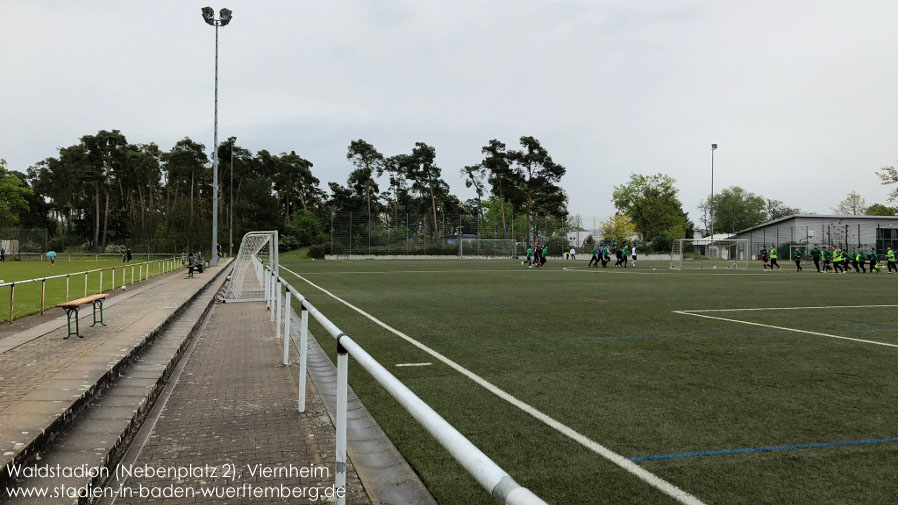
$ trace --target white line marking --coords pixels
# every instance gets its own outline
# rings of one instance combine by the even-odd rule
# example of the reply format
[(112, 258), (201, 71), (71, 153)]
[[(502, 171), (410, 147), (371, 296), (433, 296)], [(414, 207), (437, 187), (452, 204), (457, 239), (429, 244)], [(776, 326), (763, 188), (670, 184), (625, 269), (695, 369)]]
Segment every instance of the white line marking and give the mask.
[(424, 362), (422, 363), (404, 363), (394, 365), (397, 367), (414, 367), (427, 366), (432, 365), (432, 362)]
[(795, 307), (780, 307), (758, 308), (724, 309), (706, 309), (684, 310), (679, 312), (699, 313), (700, 312), (729, 312), (752, 311), (795, 310), (837, 309), (850, 308), (885, 308), (898, 307), (898, 305), (892, 305), (881, 304), (877, 305), (863, 305), (841, 306), (817, 306)]
[(287, 268), (281, 265), (283, 269), (367, 318), (379, 326), (391, 332), (444, 363), (502, 399), (508, 402), (542, 422), (636, 476), (640, 479), (683, 504), (690, 505), (705, 505), (699, 499), (639, 466), (635, 463), (592, 440), (543, 413), (530, 405), (520, 400), (443, 355), (435, 351), (418, 341), (384, 323), (371, 315)]
[(847, 337), (824, 333), (765, 324), (733, 319), (694, 313), (683, 311), (672, 311), (675, 313), (697, 317), (732, 322), (749, 325), (770, 328), (799, 333), (821, 336), (832, 338), (872, 344), (898, 348), (898, 345), (876, 341)]

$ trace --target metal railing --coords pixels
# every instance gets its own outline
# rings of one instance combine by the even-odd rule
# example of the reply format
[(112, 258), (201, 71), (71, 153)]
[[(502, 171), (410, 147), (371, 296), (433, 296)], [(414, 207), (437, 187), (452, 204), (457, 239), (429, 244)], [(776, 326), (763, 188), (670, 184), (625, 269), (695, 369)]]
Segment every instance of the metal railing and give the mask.
[(163, 274), (174, 270), (180, 267), (180, 261), (174, 257), (165, 259), (148, 261), (117, 266), (100, 268), (77, 272), (24, 280), (5, 282), (0, 283), (0, 288), (9, 286), (9, 323), (13, 322), (15, 318), (14, 310), (16, 286), (24, 285), (41, 282), (40, 297), (40, 306), (39, 313), (43, 314), (46, 307), (46, 283), (51, 280), (65, 278), (65, 301), (69, 302), (71, 282), (72, 277), (84, 275), (83, 290), (83, 296), (87, 296), (89, 289), (88, 278), (91, 273), (99, 273), (99, 279), (96, 293), (104, 292), (103, 279), (104, 272), (111, 272), (111, 287), (115, 288), (116, 271), (121, 270), (122, 285), (128, 283), (128, 276), (130, 272), (130, 285), (143, 281), (155, 275)]
[[(290, 318), (292, 298), (296, 298), (301, 308), (300, 320), (299, 361), (298, 382), (299, 386), (298, 411), (305, 412), (305, 392), (308, 346), (308, 333), (309, 316), (313, 317), (337, 342), (337, 393), (335, 414), (336, 420), (336, 445), (335, 488), (345, 490), (347, 466), (347, 425), (348, 367), (350, 355), (448, 452), (499, 503), (511, 505), (547, 505), (544, 501), (526, 488), (518, 484), (500, 467), (392, 374), (309, 302), (301, 293), (269, 266), (265, 265), (260, 279), (265, 293), (265, 302), (270, 312), (271, 321), (276, 323), (276, 337), (281, 340), (283, 331), (283, 365), (289, 365), (289, 345), (291, 339)], [(336, 505), (345, 505), (345, 491), (342, 497), (337, 498)]]

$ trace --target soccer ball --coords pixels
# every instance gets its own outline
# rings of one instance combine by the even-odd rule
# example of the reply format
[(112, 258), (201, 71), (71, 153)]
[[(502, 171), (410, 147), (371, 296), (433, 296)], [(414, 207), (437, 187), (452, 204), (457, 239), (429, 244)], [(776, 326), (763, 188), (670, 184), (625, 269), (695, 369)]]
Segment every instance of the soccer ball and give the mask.
[(531, 269), (534, 268), (532, 266), (532, 265), (527, 268)]
[(657, 269), (653, 267), (652, 270), (654, 271)]
[(126, 286), (124, 285), (122, 285), (121, 288), (122, 291), (126, 291)]

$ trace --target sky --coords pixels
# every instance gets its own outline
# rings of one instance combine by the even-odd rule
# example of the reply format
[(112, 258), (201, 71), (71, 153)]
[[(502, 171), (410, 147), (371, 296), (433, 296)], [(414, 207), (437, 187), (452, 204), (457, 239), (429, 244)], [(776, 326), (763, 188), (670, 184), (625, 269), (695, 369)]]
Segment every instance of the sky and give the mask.
[[(808, 212), (829, 213), (852, 190), (871, 203), (885, 203), (891, 187), (881, 185), (875, 170), (898, 163), (898, 1), (851, 2), (807, 0), (745, 2), (673, 0), (610, 1), (336, 0), (321, 2), (227, 0), (211, 7), (233, 9), (233, 22), (220, 30), (219, 139), (233, 136), (249, 151), (296, 152), (313, 162), (315, 177), (344, 184), (352, 168), (345, 156), (350, 140), (364, 138), (387, 156), (410, 151), (418, 140), (434, 146), (444, 178), (462, 199), (474, 197), (458, 171), (483, 159), (479, 149), (495, 137), (513, 147), (523, 135), (535, 136), (568, 171), (560, 183), (569, 196), (569, 210), (587, 223), (613, 214), (612, 187), (626, 183), (631, 173), (665, 173), (675, 178), (685, 210), (698, 222), (698, 205), (711, 191), (711, 142), (720, 146), (714, 154), (714, 190), (735, 185)], [(132, 143), (157, 142), (165, 151), (186, 135), (211, 149), (213, 138), (214, 29), (202, 21), (201, 4), (179, 0), (130, 1), (0, 0), (0, 157), (19, 172), (99, 129), (120, 129)]]

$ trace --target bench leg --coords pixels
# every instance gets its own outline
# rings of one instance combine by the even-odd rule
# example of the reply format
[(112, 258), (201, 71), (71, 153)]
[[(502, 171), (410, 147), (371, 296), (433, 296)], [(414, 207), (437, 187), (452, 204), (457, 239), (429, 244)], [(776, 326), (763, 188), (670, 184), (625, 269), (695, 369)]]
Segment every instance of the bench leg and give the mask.
[(76, 331), (73, 333), (83, 339), (79, 333), (78, 312), (77, 308), (72, 309), (66, 308), (67, 320), (67, 336), (63, 339), (67, 339), (73, 334), (71, 331), (71, 322), (72, 314), (74, 314), (76, 325)]
[[(91, 327), (95, 326), (98, 323), (105, 327), (106, 325), (103, 320), (103, 299), (93, 301), (93, 323)], [(100, 313), (100, 318), (98, 322), (96, 315), (98, 306)]]

